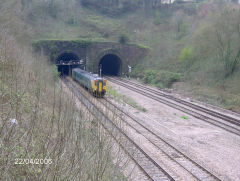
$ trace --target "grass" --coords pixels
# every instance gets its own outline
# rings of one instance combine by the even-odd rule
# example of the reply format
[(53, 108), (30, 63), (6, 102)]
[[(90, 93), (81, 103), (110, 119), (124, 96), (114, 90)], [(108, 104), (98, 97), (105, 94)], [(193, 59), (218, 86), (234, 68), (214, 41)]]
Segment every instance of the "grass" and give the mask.
[(183, 115), (180, 117), (183, 119), (189, 119), (187, 116)]
[(125, 102), (138, 110), (143, 112), (147, 112), (147, 109), (141, 106), (140, 106), (135, 102), (131, 99), (129, 98), (125, 98), (124, 96), (124, 100), (123, 98), (124, 102)]
[[(208, 86), (198, 85), (194, 85), (187, 83), (180, 83), (175, 85), (174, 84), (174, 89), (179, 91), (178, 92), (181, 94), (196, 100), (203, 102), (205, 102), (212, 105), (217, 106), (234, 111), (239, 112), (240, 112), (240, 95), (236, 93), (233, 93), (236, 91), (229, 91), (220, 87), (212, 88)], [(233, 86), (232, 84), (231, 90), (239, 86), (235, 84)]]
[(133, 100), (129, 97), (127, 97), (124, 95), (118, 93), (117, 90), (113, 89), (115, 88), (109, 87), (108, 88), (108, 89), (107, 93), (113, 97), (115, 99), (120, 102), (121, 101), (122, 101), (127, 104), (128, 104), (138, 110), (142, 112), (147, 112), (147, 109), (139, 105)]
[(107, 93), (108, 94), (115, 98), (117, 101), (121, 101), (119, 100), (123, 97), (119, 94), (118, 93), (115, 89), (112, 88), (112, 87), (108, 86)]

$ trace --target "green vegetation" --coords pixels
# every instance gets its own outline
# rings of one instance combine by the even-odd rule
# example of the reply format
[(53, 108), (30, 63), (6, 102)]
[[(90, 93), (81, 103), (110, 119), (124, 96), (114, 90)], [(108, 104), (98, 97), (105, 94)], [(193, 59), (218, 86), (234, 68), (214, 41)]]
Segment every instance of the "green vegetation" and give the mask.
[(169, 72), (165, 71), (161, 71), (153, 70), (147, 69), (149, 70), (145, 70), (142, 75), (143, 76), (141, 80), (145, 83), (148, 84), (154, 85), (161, 88), (167, 87), (171, 87), (171, 85), (175, 82), (179, 81), (181, 78), (180, 74), (176, 73)]
[(147, 112), (147, 109), (139, 105), (133, 100), (129, 97), (127, 97), (117, 92), (118, 91), (111, 87), (108, 87), (107, 93), (113, 97), (115, 97), (113, 98), (120, 102), (121, 101), (122, 101), (127, 104), (128, 104), (138, 110), (143, 112)]
[[(235, 3), (226, 3), (218, 0), (210, 1), (195, 1), (198, 3), (185, 3), (177, 1), (170, 5), (163, 4), (159, 1), (131, 0), (106, 1), (88, 0), (74, 0), (67, 3), (62, 0), (34, 0), (30, 1), (22, 0), (21, 3), (16, 3), (15, 7), (19, 10), (21, 19), (14, 19), (13, 17), (9, 23), (14, 27), (10, 31), (16, 35), (21, 42), (25, 43), (27, 39), (79, 39), (87, 40), (85, 42), (98, 40), (102, 41), (119, 42), (121, 35), (127, 35), (127, 39), (132, 40), (127, 44), (141, 44), (145, 47), (149, 47), (150, 52), (150, 56), (140, 62), (137, 66), (133, 68), (133, 76), (143, 78), (142, 72), (147, 69), (162, 72), (169, 72), (180, 74), (181, 78), (176, 80), (182, 83), (172, 83), (166, 80), (152, 80), (156, 78), (153, 78), (147, 82), (164, 88), (173, 86), (176, 89), (199, 99), (216, 104), (222, 104), (224, 107), (236, 110), (240, 107), (236, 102), (237, 98), (232, 98), (238, 95), (239, 85), (239, 33), (239, 6)], [(11, 2), (1, 4), (2, 11), (6, 16), (11, 16), (10, 11), (6, 11)], [(16, 24), (21, 24), (25, 25), (16, 28)], [(4, 15), (0, 20), (3, 24)], [(19, 31), (25, 32), (18, 36)]]
[(121, 34), (119, 37), (119, 43), (124, 44), (125, 44), (129, 41), (129, 37), (125, 34)]
[(47, 39), (45, 40), (34, 40), (33, 42), (33, 46), (37, 48), (42, 47), (46, 47), (51, 50), (49, 51), (54, 51), (57, 47), (57, 45), (61, 44), (65, 46), (69, 46), (67, 45), (66, 44), (66, 43), (71, 44), (71, 46), (75, 47), (84, 46), (88, 46), (95, 42), (99, 42), (98, 41), (90, 39), (77, 39), (69, 40), (65, 39), (67, 40), (59, 39)]
[[(70, 177), (72, 181), (81, 178), (84, 180), (113, 180), (115, 179), (125, 181), (125, 177), (119, 172), (117, 166), (112, 163), (111, 158), (112, 154), (111, 150), (112, 144), (112, 138), (104, 136), (99, 134), (98, 120), (91, 118), (90, 113), (83, 110), (79, 110), (76, 106), (76, 98), (66, 94), (65, 90), (59, 79), (59, 73), (56, 66), (50, 66), (48, 62), (42, 57), (36, 58), (28, 51), (18, 44), (18, 42), (11, 36), (5, 33), (0, 33), (0, 39), (5, 41), (0, 41), (0, 106), (1, 110), (0, 115), (0, 176), (2, 180), (55, 180), (64, 180)], [(120, 154), (116, 153), (114, 157)]]
[(193, 51), (191, 47), (186, 47), (182, 49), (179, 56), (179, 60), (184, 67), (185, 68), (187, 69), (192, 66), (194, 58), (194, 56)]
[(180, 117), (183, 119), (189, 119), (187, 116), (183, 115)]
[[(41, 56), (37, 56), (31, 52), (31, 47), (27, 44), (31, 44), (32, 31), (28, 29), (30, 25), (23, 21), (21, 16), (18, 14), (23, 7), (21, 5), (27, 4), (26, 0), (18, 1), (13, 0), (7, 1), (0, 1), (0, 110), (0, 176), (1, 180), (14, 180), (18, 181), (23, 180), (80, 180), (78, 179), (88, 180), (111, 181), (115, 179), (117, 180), (126, 181), (126, 179), (119, 171), (119, 164), (117, 156), (122, 154), (118, 152), (115, 156), (111, 149), (113, 146), (112, 138), (99, 133), (100, 128), (97, 119), (91, 116), (89, 112), (76, 106), (76, 98), (71, 95), (66, 93), (67, 90), (59, 80), (57, 67), (50, 65), (46, 58)], [(48, 18), (57, 18), (58, 14), (54, 14), (51, 9)], [(55, 8), (49, 1), (45, 1), (50, 8)], [(112, 161), (112, 156), (116, 159), (114, 163)], [(35, 18), (39, 18), (38, 14)]]
[(120, 101), (120, 100), (122, 97), (116, 90), (109, 86), (108, 85), (107, 94), (108, 94), (112, 96), (118, 101)]
[(96, 10), (107, 15), (115, 17), (118, 16), (122, 15), (129, 12), (135, 11), (138, 6), (138, 4), (141, 2), (134, 0), (126, 0), (108, 1), (88, 0), (79, 0), (83, 6)]
[(125, 98), (124, 96), (124, 102), (125, 102), (138, 110), (143, 112), (147, 112), (147, 109), (138, 105), (136, 102), (129, 98)]
[(182, 49), (181, 54), (180, 52), (179, 60), (182, 62), (190, 61), (193, 57), (193, 52), (192, 48), (188, 47), (184, 47), (186, 48)]

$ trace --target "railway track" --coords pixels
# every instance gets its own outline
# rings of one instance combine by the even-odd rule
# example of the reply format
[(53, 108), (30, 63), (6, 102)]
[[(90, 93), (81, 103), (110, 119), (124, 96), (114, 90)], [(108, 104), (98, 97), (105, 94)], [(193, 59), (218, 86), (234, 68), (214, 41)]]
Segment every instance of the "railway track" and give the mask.
[[(208, 109), (199, 105), (197, 105), (193, 103), (177, 98), (164, 92), (159, 90), (155, 90), (141, 84), (130, 81), (117, 77), (114, 78), (116, 79), (123, 82), (130, 84), (143, 89), (144, 90), (146, 90), (159, 96), (165, 97), (174, 100), (176, 102), (180, 103), (184, 105), (190, 106), (197, 109), (202, 111), (203, 112), (208, 114), (219, 118), (222, 119), (229, 120), (227, 121), (234, 123), (232, 124), (240, 125), (240, 119), (237, 119), (233, 117), (226, 115), (210, 109)], [(239, 118), (240, 114), (234, 112), (230, 113), (232, 114), (236, 114)]]
[[(101, 105), (98, 106), (94, 104), (94, 108), (101, 112), (103, 114), (100, 107), (104, 106), (113, 112), (115, 112), (113, 109), (117, 110), (117, 115), (125, 115), (132, 120), (131, 124), (120, 116), (121, 120), (129, 127), (130, 127), (143, 136), (154, 146), (158, 153), (157, 156), (163, 158), (173, 166), (179, 172), (186, 172), (185, 176), (187, 175), (188, 179), (192, 180), (207, 181), (216, 181), (214, 180), (220, 181), (220, 179), (197, 163), (188, 157), (169, 143), (148, 128), (138, 120), (115, 105), (106, 99), (100, 99)], [(146, 172), (151, 180), (166, 180), (161, 172), (165, 170), (161, 166), (160, 173), (159, 170), (159, 164), (153, 159), (125, 133), (120, 130), (123, 135), (129, 139), (132, 140), (131, 143), (135, 144), (135, 158), (132, 158), (137, 164), (140, 168)], [(184, 180), (182, 179), (178, 179), (178, 177), (174, 177), (169, 174), (165, 171), (164, 173), (169, 175), (171, 178), (167, 180)], [(131, 146), (126, 147), (126, 144), (124, 150), (130, 150)], [(112, 122), (116, 128), (117, 124)], [(141, 164), (137, 162), (140, 160)], [(155, 167), (152, 166), (154, 162)], [(170, 174), (174, 176), (174, 173)], [(77, 88), (75, 86), (75, 91)], [(150, 171), (147, 170), (150, 168)], [(130, 153), (128, 153), (131, 157)]]
[(80, 91), (79, 86), (78, 86), (72, 81), (68, 79), (64, 78), (62, 78), (63, 83), (70, 89), (73, 93), (84, 105), (98, 120), (101, 120), (100, 124), (102, 125), (107, 132), (113, 136), (112, 131), (112, 130), (116, 129), (122, 137), (123, 136), (126, 140), (125, 145), (121, 145), (121, 143), (120, 142), (120, 146), (138, 166), (143, 172), (148, 179), (154, 181), (174, 181), (177, 179), (172, 176), (164, 169), (153, 159), (132, 139), (120, 128), (111, 120), (104, 114), (102, 110), (95, 105), (85, 94)]
[(120, 115), (124, 114), (125, 115), (132, 120), (131, 123), (122, 118), (122, 122), (123, 121), (130, 127), (135, 130), (140, 134), (144, 136), (155, 148), (158, 152), (158, 156), (161, 157), (167, 158), (169, 163), (170, 161), (172, 165), (173, 166), (178, 169), (178, 171), (184, 172), (185, 171), (188, 175), (188, 179), (191, 178), (191, 180), (208, 181), (212, 181), (216, 180), (220, 181), (220, 179), (212, 173), (196, 162), (180, 151), (172, 145), (158, 135), (158, 134), (151, 130), (147, 127), (140, 121), (132, 115), (124, 111), (120, 108), (105, 98), (104, 101), (106, 102), (101, 104), (106, 105), (111, 105), (107, 108), (109, 109), (113, 109), (117, 110)]
[(221, 128), (236, 135), (240, 136), (240, 120), (220, 113), (200, 106), (174, 97), (170, 95), (154, 90), (139, 84), (124, 80), (107, 76), (106, 78), (111, 81), (128, 89), (136, 92), (147, 97), (167, 105), (171, 107), (179, 110), (192, 116), (211, 124)]

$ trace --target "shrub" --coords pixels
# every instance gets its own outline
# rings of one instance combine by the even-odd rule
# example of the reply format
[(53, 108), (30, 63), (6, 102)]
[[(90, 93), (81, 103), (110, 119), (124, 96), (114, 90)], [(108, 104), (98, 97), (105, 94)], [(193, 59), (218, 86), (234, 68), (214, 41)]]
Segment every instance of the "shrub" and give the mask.
[[(60, 81), (56, 82), (58, 75), (57, 68), (54, 64), (50, 69), (47, 60), (36, 55), (32, 55), (26, 48), (19, 45), (12, 36), (0, 32), (0, 40), (2, 37), (5, 41), (0, 42), (0, 83), (0, 105), (1, 109), (0, 114), (0, 174), (1, 180), (66, 180), (67, 177), (71, 180), (99, 180), (123, 180), (121, 174), (117, 174), (117, 168), (111, 160), (111, 155), (115, 154), (114, 158), (117, 159), (113, 162), (118, 165), (121, 153), (112, 149), (113, 138), (106, 132), (99, 132), (101, 122), (98, 118), (91, 115), (91, 111), (84, 110), (83, 105), (76, 107), (76, 98), (70, 93), (66, 92), (64, 86)], [(43, 159), (48, 165), (41, 165), (39, 159)], [(113, 136), (119, 139), (118, 135), (114, 134)]]
[(54, 81), (57, 81), (59, 77), (60, 73), (59, 74), (58, 69), (56, 65), (53, 65), (52, 68), (52, 74)]
[(156, 75), (155, 71), (151, 70), (145, 70), (144, 73), (143, 79), (142, 79), (144, 83), (150, 84), (153, 83), (154, 78), (155, 80), (155, 75)]
[(144, 83), (151, 84), (161, 88), (167, 87), (171, 87), (173, 83), (179, 81), (181, 78), (180, 74), (171, 72), (163, 71), (149, 70), (145, 70), (144, 73), (143, 79), (142, 79)]
[(158, 72), (156, 77), (155, 80), (155, 84), (165, 87), (171, 87), (173, 83), (179, 81), (181, 78), (180, 74), (171, 72), (163, 71), (159, 71), (161, 72)]
[(188, 47), (184, 47), (186, 48), (183, 48), (180, 54), (179, 59), (181, 62), (184, 62), (192, 59), (193, 57), (193, 52), (192, 48)]
[(179, 56), (179, 60), (184, 66), (184, 68), (189, 68), (191, 65), (194, 58), (194, 54), (192, 48), (190, 47), (186, 47), (182, 49)]
[(125, 34), (123, 34), (119, 36), (119, 43), (124, 44), (125, 44), (129, 41), (129, 37)]

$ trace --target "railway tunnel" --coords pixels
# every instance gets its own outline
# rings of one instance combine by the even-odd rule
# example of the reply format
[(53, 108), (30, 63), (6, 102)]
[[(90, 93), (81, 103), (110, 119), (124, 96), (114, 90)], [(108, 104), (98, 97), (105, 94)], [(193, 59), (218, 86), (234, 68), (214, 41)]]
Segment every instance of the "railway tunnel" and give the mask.
[(112, 54), (108, 54), (104, 56), (100, 59), (99, 64), (99, 71), (101, 66), (102, 70), (102, 74), (105, 75), (112, 75), (116, 76), (121, 75), (122, 63), (121, 59), (116, 55)]
[(77, 63), (76, 65), (69, 65), (67, 64), (71, 61), (72, 62), (76, 62), (80, 60), (78, 56), (74, 53), (65, 52), (67, 53), (63, 53), (59, 55), (56, 61), (56, 63), (58, 67), (58, 71), (61, 72), (62, 75), (69, 75), (69, 74), (73, 67), (74, 68), (78, 67)]

